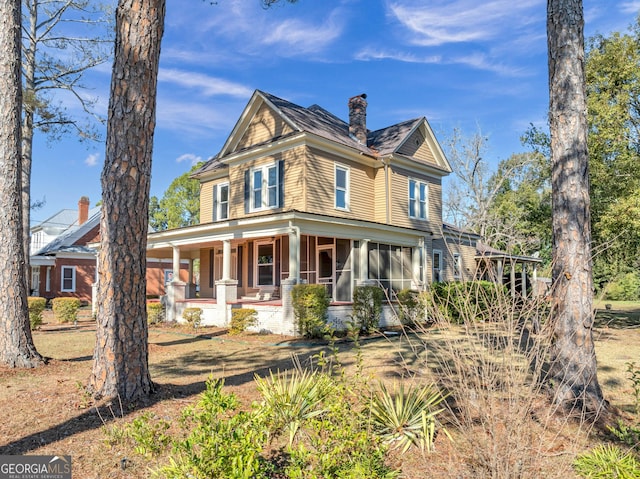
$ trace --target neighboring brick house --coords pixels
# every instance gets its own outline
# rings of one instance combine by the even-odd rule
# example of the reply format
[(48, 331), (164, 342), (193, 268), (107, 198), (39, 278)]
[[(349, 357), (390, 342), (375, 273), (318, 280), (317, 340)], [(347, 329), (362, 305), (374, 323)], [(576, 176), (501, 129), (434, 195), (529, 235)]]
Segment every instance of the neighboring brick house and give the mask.
[[(431, 281), (468, 280), (475, 278), (478, 236), (442, 224), (442, 179), (452, 170), (425, 117), (402, 122), (373, 132), (366, 127), (366, 94), (348, 99), (349, 123), (316, 105), (305, 108), (261, 91), (255, 91), (219, 153), (192, 175), (201, 182), (200, 225), (149, 234), (149, 255), (171, 258), (175, 263), (183, 258), (200, 259), (200, 305), (215, 304), (205, 320), (212, 324), (227, 324), (231, 308), (242, 304), (242, 298), (281, 296), (281, 324), (269, 324), (270, 331), (291, 332), (293, 327), (288, 292), (299, 282), (325, 284), (334, 305), (350, 304), (356, 285), (379, 284), (391, 295), (405, 288), (424, 289)], [(193, 296), (193, 285), (175, 283), (168, 293), (168, 318), (177, 317)]]
[[(31, 229), (30, 258), (31, 273), (30, 282), (30, 295), (43, 297), (50, 299), (57, 297), (76, 297), (88, 304), (92, 299), (92, 286), (96, 280), (96, 249), (90, 246), (100, 242), (100, 207), (89, 209), (89, 198), (83, 197), (78, 201), (78, 210), (64, 209)], [(149, 295), (161, 296), (165, 293), (165, 283), (172, 278), (173, 262), (159, 259), (148, 259), (147, 268), (147, 291)], [(181, 279), (188, 280), (188, 264), (184, 263), (181, 267)]]

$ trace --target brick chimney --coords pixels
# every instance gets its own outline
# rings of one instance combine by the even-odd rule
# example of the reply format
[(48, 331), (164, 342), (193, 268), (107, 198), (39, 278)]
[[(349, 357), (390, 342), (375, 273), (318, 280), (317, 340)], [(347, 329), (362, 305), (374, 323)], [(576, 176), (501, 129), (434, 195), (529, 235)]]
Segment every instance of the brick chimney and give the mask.
[(88, 197), (84, 196), (79, 199), (78, 205), (78, 225), (82, 225), (84, 223), (88, 220), (88, 215), (90, 202)]
[(367, 144), (366, 109), (367, 105), (366, 96), (366, 93), (350, 98), (348, 103), (349, 109), (349, 134), (362, 144), (366, 146)]

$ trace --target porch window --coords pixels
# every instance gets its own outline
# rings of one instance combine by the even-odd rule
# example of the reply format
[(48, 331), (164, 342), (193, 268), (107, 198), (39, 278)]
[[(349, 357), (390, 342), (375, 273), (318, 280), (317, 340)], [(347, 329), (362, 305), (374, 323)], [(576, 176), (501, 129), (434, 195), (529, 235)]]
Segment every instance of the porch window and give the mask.
[(335, 168), (335, 209), (348, 210), (349, 208), (349, 169), (336, 165)]
[(75, 292), (76, 288), (76, 266), (61, 266), (61, 292)]
[(413, 275), (412, 260), (412, 248), (393, 245), (373, 243), (369, 243), (369, 279), (374, 279), (378, 281), (380, 285), (389, 292), (392, 290), (397, 292), (403, 289), (411, 288)]
[(428, 184), (413, 179), (409, 179), (409, 217), (425, 220), (428, 219)]
[(251, 187), (252, 209), (255, 210), (274, 208), (278, 207), (279, 188), (278, 181), (278, 164), (273, 164), (254, 169), (252, 170), (251, 179)]
[(274, 265), (275, 267), (274, 258), (274, 243), (258, 243), (255, 248), (256, 254), (256, 286), (274, 285)]

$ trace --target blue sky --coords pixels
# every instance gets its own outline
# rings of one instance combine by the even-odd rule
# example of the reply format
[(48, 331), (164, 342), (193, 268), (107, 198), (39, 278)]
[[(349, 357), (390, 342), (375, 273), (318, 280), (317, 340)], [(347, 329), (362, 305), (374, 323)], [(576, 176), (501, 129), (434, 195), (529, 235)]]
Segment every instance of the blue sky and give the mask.
[[(487, 156), (494, 164), (516, 152), (524, 151), (519, 139), (530, 124), (545, 126), (548, 103), (545, 0), (430, 0), (300, 0), (295, 4), (279, 4), (269, 9), (262, 8), (259, 0), (218, 0), (216, 6), (207, 0), (167, 0), (167, 12), (160, 65), (151, 194), (160, 197), (174, 178), (189, 170), (195, 161), (208, 159), (219, 151), (255, 88), (304, 106), (318, 104), (347, 121), (347, 98), (364, 92), (368, 95), (367, 126), (374, 130), (411, 118), (426, 116), (441, 143), (458, 127), (468, 136), (479, 130), (490, 139)], [(40, 222), (63, 208), (76, 208), (80, 196), (89, 196), (92, 206), (101, 198), (100, 176), (104, 159), (104, 143), (81, 144), (72, 136), (51, 144), (38, 133), (35, 140), (32, 186), (32, 199), (46, 199), (45, 207), (32, 212), (32, 223)], [(627, 30), (640, 11), (640, 0), (584, 0), (586, 36)], [(97, 99), (98, 112), (106, 117), (111, 64), (99, 67), (86, 76), (87, 95)], [(78, 105), (61, 97), (71, 114)]]

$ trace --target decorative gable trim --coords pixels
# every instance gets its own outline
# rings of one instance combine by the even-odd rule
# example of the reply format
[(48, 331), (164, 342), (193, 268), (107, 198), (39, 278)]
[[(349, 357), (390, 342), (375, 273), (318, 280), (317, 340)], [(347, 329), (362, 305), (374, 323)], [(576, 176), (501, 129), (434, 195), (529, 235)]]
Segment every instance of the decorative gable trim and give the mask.
[(295, 131), (301, 131), (299, 127), (290, 119), (260, 91), (256, 89), (235, 125), (230, 135), (223, 146), (218, 156), (219, 158), (223, 158), (234, 151), (244, 136), (244, 134), (261, 107), (266, 104), (272, 110), (287, 124)]

